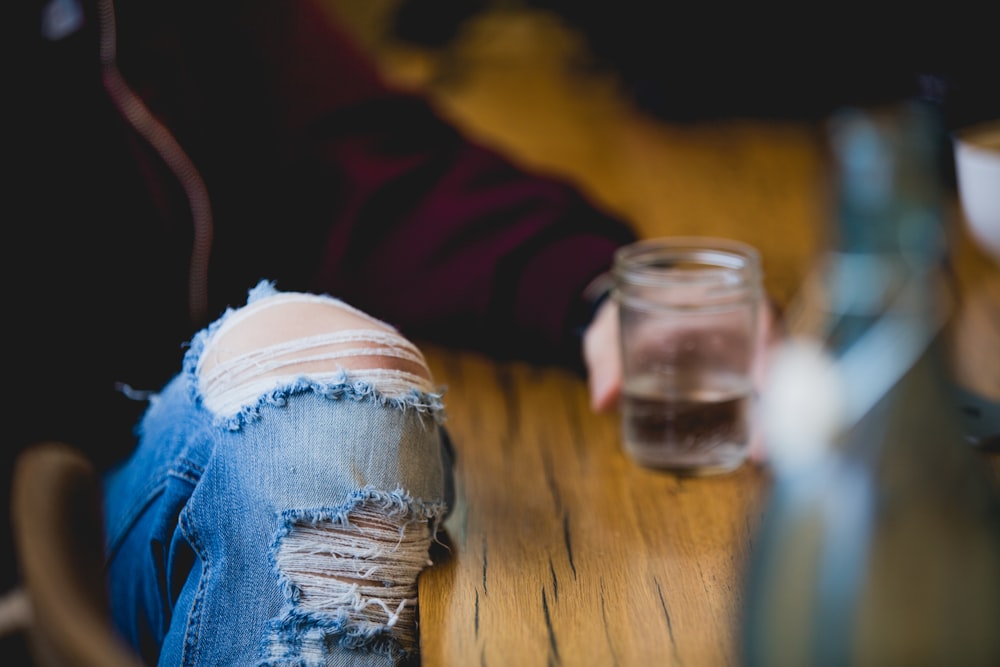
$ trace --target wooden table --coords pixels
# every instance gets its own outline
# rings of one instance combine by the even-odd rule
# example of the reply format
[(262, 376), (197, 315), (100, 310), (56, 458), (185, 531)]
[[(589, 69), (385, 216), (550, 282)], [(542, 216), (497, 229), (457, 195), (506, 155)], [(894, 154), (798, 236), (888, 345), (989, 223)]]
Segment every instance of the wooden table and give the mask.
[[(562, 370), (497, 363), (476, 355), (425, 346), (436, 379), (447, 386), (448, 424), (457, 446), (458, 503), (446, 525), (446, 546), (420, 578), (420, 624), (424, 667), (588, 665), (738, 665), (738, 635), (744, 568), (768, 488), (767, 470), (749, 464), (728, 476), (682, 479), (634, 465), (621, 452), (617, 415), (591, 413), (583, 380)], [(736, 238), (757, 246), (763, 254), (766, 290), (782, 305), (790, 305), (821, 248), (828, 218), (822, 125), (740, 122), (677, 126), (646, 118), (619, 95), (612, 76), (573, 68), (581, 41), (551, 17), (528, 12), (500, 12), (472, 22), (452, 48), (440, 53), (412, 52), (381, 44), (364, 25), (376, 10), (369, 0), (337, 0), (391, 79), (425, 93), (471, 137), (505, 152), (523, 165), (570, 180), (601, 204), (632, 221), (641, 236), (693, 234)], [(956, 366), (963, 382), (1000, 401), (1000, 269), (958, 234), (955, 269), (968, 299), (958, 313)]]
[[(621, 452), (617, 415), (591, 413), (583, 380), (564, 371), (491, 361), (473, 354), (428, 348), (429, 361), (436, 378), (447, 386), (448, 423), (458, 451), (456, 470), (458, 500), (434, 565), (420, 579), (420, 621), (424, 667), (519, 665), (739, 665), (738, 638), (745, 562), (751, 550), (768, 488), (767, 469), (750, 463), (730, 475), (702, 478), (681, 478), (636, 466)], [(1000, 344), (1000, 298), (973, 319), (993, 322), (993, 355), (979, 355), (982, 385), (996, 387), (1000, 374), (994, 374)], [(993, 472), (1000, 481), (1000, 455), (993, 455)]]
[(591, 414), (583, 382), (565, 373), (513, 364), (497, 364), (477, 357), (434, 351), (429, 358), (434, 371), (448, 386), (449, 425), (457, 445), (458, 504), (446, 525), (449, 548), (420, 580), (420, 616), (424, 665), (580, 665), (721, 664), (733, 662), (733, 642), (740, 602), (741, 566), (750, 548), (766, 476), (752, 465), (724, 477), (682, 479), (636, 466), (621, 453), (616, 416)]
[[(727, 476), (685, 479), (640, 467), (627, 460), (620, 447), (617, 415), (591, 413), (583, 380), (562, 370), (494, 362), (473, 354), (428, 348), (429, 361), (436, 377), (448, 387), (449, 427), (457, 446), (458, 503), (446, 524), (445, 545), (420, 581), (420, 617), (423, 658), (425, 667), (479, 665), (739, 665), (738, 639), (744, 570), (769, 486), (766, 468), (750, 464)], [(963, 342), (991, 340), (993, 353), (967, 356), (962, 374), (999, 401), (1000, 300), (993, 291), (960, 310)], [(991, 455), (992, 472), (1000, 489), (1000, 455)], [(1000, 282), (983, 281), (976, 293), (999, 286)]]

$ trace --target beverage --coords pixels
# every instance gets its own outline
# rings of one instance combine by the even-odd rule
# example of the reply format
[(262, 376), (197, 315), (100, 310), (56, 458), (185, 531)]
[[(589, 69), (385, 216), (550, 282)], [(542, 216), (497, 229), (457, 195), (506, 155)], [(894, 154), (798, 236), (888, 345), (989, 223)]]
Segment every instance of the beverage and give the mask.
[(726, 239), (672, 237), (639, 241), (616, 251), (614, 271), (615, 285), (613, 296), (619, 308), (623, 388), (621, 404), (623, 448), (636, 463), (689, 475), (704, 475), (727, 472), (739, 466), (749, 453), (751, 373), (754, 363), (758, 316), (762, 292), (759, 252), (744, 243)]
[(732, 374), (669, 378), (661, 375), (645, 374), (629, 380), (624, 387), (621, 406), (625, 449), (637, 461), (646, 465), (695, 474), (717, 473), (735, 469), (746, 459), (749, 444), (751, 387), (746, 377)]

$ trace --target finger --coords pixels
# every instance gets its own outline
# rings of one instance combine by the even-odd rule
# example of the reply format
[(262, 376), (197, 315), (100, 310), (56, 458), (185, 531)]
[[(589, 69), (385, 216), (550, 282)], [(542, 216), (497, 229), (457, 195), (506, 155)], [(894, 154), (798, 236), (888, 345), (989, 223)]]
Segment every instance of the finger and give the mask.
[(617, 314), (617, 307), (610, 299), (602, 305), (584, 335), (583, 344), (583, 355), (587, 369), (591, 408), (597, 412), (608, 411), (616, 405), (621, 391), (622, 373), (619, 344), (619, 328)]

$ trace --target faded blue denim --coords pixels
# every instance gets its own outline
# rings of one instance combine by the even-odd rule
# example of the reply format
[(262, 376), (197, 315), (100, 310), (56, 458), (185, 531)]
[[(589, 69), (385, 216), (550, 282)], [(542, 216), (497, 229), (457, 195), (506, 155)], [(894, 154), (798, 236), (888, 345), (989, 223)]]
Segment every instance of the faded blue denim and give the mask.
[[(369, 382), (353, 380), (350, 371), (318, 382), (307, 376), (270, 390), (232, 416), (215, 415), (205, 407), (196, 372), (200, 355), (221, 323), (238, 311), (231, 310), (193, 339), (181, 372), (152, 401), (138, 429), (138, 448), (130, 459), (107, 476), (105, 516), (108, 539), (108, 575), (115, 623), (148, 661), (168, 665), (391, 665), (413, 658), (414, 647), (400, 644), (388, 623), (359, 622), (340, 602), (315, 595), (290, 565), (308, 557), (331, 558), (317, 544), (340, 539), (326, 532), (332, 527), (363, 532), (351, 526), (353, 513), (362, 507), (392, 520), (394, 541), (404, 544), (404, 527), (422, 525), (432, 540), (451, 500), (451, 452), (443, 426), (444, 413), (440, 394), (413, 390), (411, 395), (388, 398)], [(277, 293), (265, 282), (253, 290), (248, 303)], [(419, 546), (420, 568), (430, 563), (424, 542), (407, 537), (406, 544)], [(309, 537), (308, 528), (318, 526), (320, 538)]]

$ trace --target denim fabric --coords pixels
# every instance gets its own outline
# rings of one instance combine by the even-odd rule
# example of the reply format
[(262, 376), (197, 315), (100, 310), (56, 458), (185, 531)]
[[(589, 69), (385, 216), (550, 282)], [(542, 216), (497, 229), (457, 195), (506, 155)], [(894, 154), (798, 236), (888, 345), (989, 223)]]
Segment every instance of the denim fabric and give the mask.
[[(429, 547), (451, 500), (451, 454), (444, 428), (441, 395), (415, 388), (390, 395), (352, 371), (284, 378), (228, 415), (207, 409), (198, 372), (201, 355), (225, 322), (240, 311), (232, 309), (193, 339), (181, 372), (152, 401), (138, 429), (138, 446), (132, 458), (106, 476), (105, 513), (108, 541), (108, 575), (115, 623), (151, 664), (172, 665), (393, 665), (414, 655), (415, 644), (398, 636), (400, 626), (415, 625), (415, 599), (371, 593), (396, 584), (415, 584), (417, 571), (429, 564)], [(276, 296), (272, 287), (264, 284), (252, 292), (250, 301)]]

